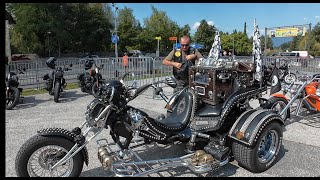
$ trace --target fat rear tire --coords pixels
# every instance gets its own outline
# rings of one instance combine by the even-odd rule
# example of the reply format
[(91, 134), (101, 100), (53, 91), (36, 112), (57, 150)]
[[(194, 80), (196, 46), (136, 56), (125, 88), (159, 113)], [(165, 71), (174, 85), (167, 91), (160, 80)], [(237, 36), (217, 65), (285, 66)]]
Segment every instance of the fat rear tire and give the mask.
[[(43, 147), (50, 145), (54, 145), (59, 146), (69, 151), (75, 143), (60, 137), (52, 136), (45, 137), (40, 135), (35, 135), (25, 142), (19, 150), (15, 160), (15, 167), (16, 173), (18, 177), (30, 177), (30, 175), (28, 172), (27, 167), (29, 159), (34, 152)], [(77, 153), (74, 157), (72, 157), (73, 161), (73, 165), (72, 170), (69, 176), (70, 177), (78, 177), (81, 173), (83, 167), (84, 161), (83, 157), (81, 153)]]
[[(278, 157), (278, 154), (282, 143), (282, 139), (283, 135), (281, 125), (277, 122), (273, 121), (264, 126), (263, 124), (261, 128), (260, 126), (259, 132), (261, 129), (261, 133), (257, 141), (252, 145), (254, 146), (249, 146), (238, 141), (233, 141), (232, 144), (232, 149), (235, 160), (238, 162), (239, 166), (240, 166), (252, 172), (257, 173), (263, 172), (270, 168), (275, 162), (275, 161)], [(260, 161), (259, 158), (258, 154), (260, 146), (263, 140), (263, 139), (267, 134), (270, 135), (270, 133), (276, 134), (275, 137), (273, 144), (274, 142), (273, 151), (275, 153), (271, 153), (265, 161)]]

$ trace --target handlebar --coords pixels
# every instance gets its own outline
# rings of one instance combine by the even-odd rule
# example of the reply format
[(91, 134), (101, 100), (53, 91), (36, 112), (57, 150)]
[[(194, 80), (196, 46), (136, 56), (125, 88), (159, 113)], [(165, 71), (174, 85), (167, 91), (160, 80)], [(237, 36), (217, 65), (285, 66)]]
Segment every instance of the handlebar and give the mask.
[(167, 102), (169, 101), (167, 97), (163, 92), (162, 88), (157, 86), (157, 85), (161, 83), (166, 83), (167, 85), (169, 81), (170, 84), (172, 82), (168, 80), (161, 80), (159, 81), (158, 81), (144, 85), (136, 89), (134, 95), (129, 98), (129, 102), (130, 101), (134, 99), (145, 91), (150, 87), (154, 88), (156, 92), (156, 94), (158, 94)]

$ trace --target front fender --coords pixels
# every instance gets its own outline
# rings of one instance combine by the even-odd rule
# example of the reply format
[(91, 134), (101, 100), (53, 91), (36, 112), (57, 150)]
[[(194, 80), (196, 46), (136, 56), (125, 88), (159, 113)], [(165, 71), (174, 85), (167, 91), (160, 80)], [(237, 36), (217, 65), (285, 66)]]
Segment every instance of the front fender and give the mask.
[(272, 94), (271, 96), (285, 99), (288, 101), (290, 100), (283, 94), (279, 93), (274, 93), (276, 94)]
[[(61, 137), (65, 139), (75, 143), (74, 139), (76, 136), (76, 134), (68, 130), (60, 128), (48, 128), (44, 129), (37, 131), (38, 134), (42, 136), (56, 136)], [(87, 147), (82, 147), (84, 148), (81, 150), (83, 157), (85, 161), (85, 163), (88, 167), (89, 158), (88, 156), (88, 152), (86, 148)]]
[(236, 121), (230, 130), (228, 134), (229, 137), (233, 139), (248, 145), (251, 146), (256, 142), (261, 132), (259, 129), (269, 123), (273, 121), (275, 121), (279, 123), (283, 126), (284, 126), (284, 122), (279, 114), (275, 113), (271, 110), (267, 109), (250, 109), (252, 110), (245, 111)]

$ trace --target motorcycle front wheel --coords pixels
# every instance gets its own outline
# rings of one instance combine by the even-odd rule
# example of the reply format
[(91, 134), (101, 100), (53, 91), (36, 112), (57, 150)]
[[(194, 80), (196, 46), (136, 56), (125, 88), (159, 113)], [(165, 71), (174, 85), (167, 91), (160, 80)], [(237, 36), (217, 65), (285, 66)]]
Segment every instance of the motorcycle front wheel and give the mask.
[(98, 86), (96, 82), (95, 82), (92, 87), (92, 89), (91, 94), (96, 98), (97, 98), (101, 95), (101, 91), (100, 87), (102, 86), (102, 83), (98, 83)]
[(54, 89), (54, 101), (57, 102), (59, 101), (60, 92), (61, 86), (60, 82), (58, 81), (56, 81)]
[[(278, 97), (271, 97), (269, 100), (268, 98), (269, 104), (266, 108), (266, 109), (270, 109), (274, 110), (279, 114), (285, 107), (288, 103), (288, 101), (286, 99)], [(284, 111), (284, 113), (281, 117), (284, 121), (286, 120), (288, 120), (286, 119), (290, 117), (290, 109), (289, 107), (285, 113)]]
[(296, 81), (297, 79), (296, 75), (292, 73), (288, 74), (287, 73), (284, 77), (284, 82), (287, 84), (291, 84), (291, 83)]
[(13, 109), (18, 103), (19, 102), (20, 94), (20, 90), (19, 92), (18, 88), (14, 87), (10, 87), (6, 96), (6, 109), (9, 110)]
[(83, 156), (79, 153), (77, 154), (67, 161), (54, 169), (50, 171), (49, 168), (51, 167), (66, 155), (67, 153), (72, 147), (74, 143), (70, 141), (63, 138), (59, 137), (50, 136), (46, 137), (39, 135), (35, 135), (23, 144), (19, 150), (15, 160), (15, 165), (16, 173), (18, 177), (78, 177), (81, 173), (83, 167), (84, 161)]

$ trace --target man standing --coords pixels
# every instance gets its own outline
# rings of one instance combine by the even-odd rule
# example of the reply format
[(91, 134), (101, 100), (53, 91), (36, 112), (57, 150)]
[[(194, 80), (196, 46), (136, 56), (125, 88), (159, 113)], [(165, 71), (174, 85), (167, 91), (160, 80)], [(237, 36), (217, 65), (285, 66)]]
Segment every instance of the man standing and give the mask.
[(190, 46), (190, 39), (188, 36), (184, 36), (180, 38), (181, 49), (173, 49), (163, 61), (163, 65), (169, 66), (173, 66), (173, 74), (177, 82), (177, 86), (174, 90), (174, 94), (175, 93), (181, 90), (189, 84), (188, 79), (189, 78), (184, 78), (180, 76), (179, 76), (178, 72), (182, 66), (183, 60), (190, 61), (191, 61), (194, 66), (196, 60), (198, 60), (203, 57), (197, 49), (191, 49)]

